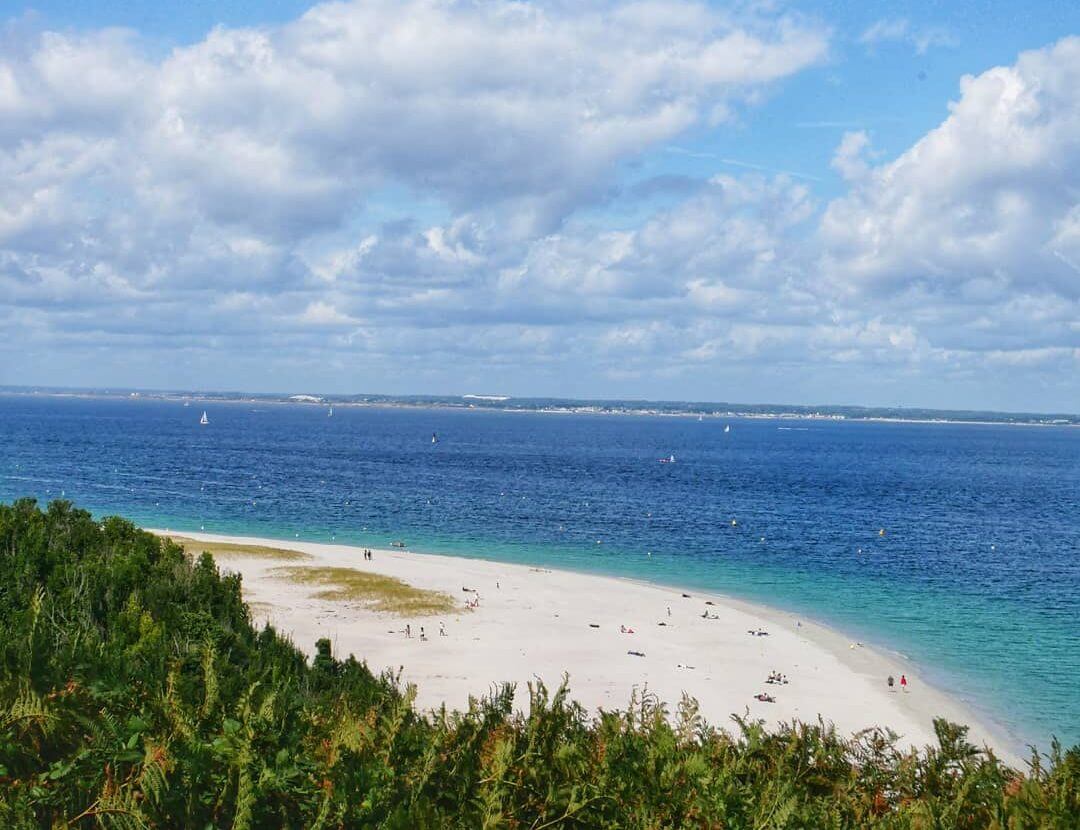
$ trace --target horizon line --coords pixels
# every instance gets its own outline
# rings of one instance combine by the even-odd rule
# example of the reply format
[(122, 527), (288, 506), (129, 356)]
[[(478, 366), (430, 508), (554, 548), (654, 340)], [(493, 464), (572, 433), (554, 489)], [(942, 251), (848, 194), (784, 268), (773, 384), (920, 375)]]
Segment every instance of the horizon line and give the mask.
[(499, 408), (493, 405), (545, 401), (570, 404), (577, 407), (614, 404), (629, 404), (639, 408), (646, 406), (687, 407), (717, 407), (827, 411), (847, 410), (933, 413), (943, 415), (988, 415), (1010, 417), (1066, 418), (1072, 421), (1080, 421), (1080, 413), (1063, 411), (1051, 412), (970, 408), (966, 409), (897, 404), (893, 405), (755, 402), (627, 398), (583, 398), (552, 395), (511, 395), (500, 393), (413, 393), (274, 391), (247, 391), (239, 389), (218, 390), (127, 386), (95, 386), (81, 387), (42, 385), (0, 384), (0, 393), (57, 395), (62, 394), (98, 395), (103, 397), (140, 395), (163, 396), (230, 396), (279, 399), (287, 402), (290, 397), (305, 396), (318, 398), (320, 403), (346, 403), (361, 399), (378, 399), (383, 402), (405, 402), (423, 399), (448, 402), (456, 399), (480, 404), (482, 408)]

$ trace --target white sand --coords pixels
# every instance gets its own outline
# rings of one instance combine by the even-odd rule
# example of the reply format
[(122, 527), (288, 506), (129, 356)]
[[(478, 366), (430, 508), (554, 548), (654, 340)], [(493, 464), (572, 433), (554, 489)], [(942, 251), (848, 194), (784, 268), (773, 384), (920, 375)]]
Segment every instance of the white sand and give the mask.
[[(890, 728), (916, 747), (935, 742), (931, 719), (938, 716), (970, 725), (973, 742), (992, 746), (1001, 758), (1023, 767), (1007, 742), (984, 726), (961, 703), (926, 685), (916, 668), (900, 658), (851, 641), (827, 627), (774, 610), (725, 597), (614, 578), (486, 561), (376, 549), (373, 561), (365, 562), (358, 547), (183, 532), (175, 536), (292, 549), (311, 555), (310, 561), (288, 562), (244, 556), (219, 558), (222, 568), (242, 573), (244, 594), (257, 620), (267, 619), (310, 655), (318, 638), (329, 637), (339, 658), (353, 653), (375, 672), (401, 668), (403, 680), (417, 684), (419, 708), (466, 707), (469, 695), (481, 695), (503, 680), (518, 684), (517, 702), (527, 701), (526, 683), (539, 678), (554, 689), (568, 672), (572, 696), (591, 710), (625, 708), (634, 689), (654, 692), (674, 710), (684, 692), (697, 699), (702, 715), (716, 726), (731, 727), (730, 715), (748, 713), (767, 722), (825, 719), (847, 734), (873, 725)], [(283, 565), (342, 566), (397, 577), (417, 587), (447, 592), (461, 604), (461, 611), (444, 616), (405, 619), (368, 610), (360, 603), (314, 599), (317, 586), (295, 584), (271, 572)], [(908, 692), (886, 686), (888, 675), (908, 677)], [(787, 675), (788, 685), (765, 684), (771, 670)], [(752, 697), (762, 691), (775, 697), (776, 703), (760, 702)], [(463, 608), (478, 592), (481, 604), (474, 611)], [(412, 627), (412, 639), (404, 636), (406, 622)], [(760, 628), (769, 636), (749, 635)], [(423, 625), (428, 641), (418, 639)], [(705, 610), (717, 619), (702, 619)], [(620, 633), (621, 624), (635, 633)]]

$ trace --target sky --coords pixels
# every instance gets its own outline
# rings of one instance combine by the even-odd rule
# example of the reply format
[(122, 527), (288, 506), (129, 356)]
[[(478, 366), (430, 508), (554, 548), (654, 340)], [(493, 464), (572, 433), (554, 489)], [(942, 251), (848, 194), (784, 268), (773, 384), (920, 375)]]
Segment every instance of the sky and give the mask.
[(406, 394), (491, 394), (1080, 412), (1080, 4), (1059, 2), (789, 2), (349, 0), (314, 5), (296, 0), (6, 1), (0, 17), (0, 385)]

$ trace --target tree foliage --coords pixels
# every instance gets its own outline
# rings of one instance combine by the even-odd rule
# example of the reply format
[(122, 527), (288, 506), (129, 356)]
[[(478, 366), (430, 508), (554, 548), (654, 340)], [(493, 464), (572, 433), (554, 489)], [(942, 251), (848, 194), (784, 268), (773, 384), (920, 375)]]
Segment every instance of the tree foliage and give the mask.
[(706, 725), (688, 698), (672, 713), (648, 694), (632, 700), (626, 710), (591, 716), (571, 700), (565, 683), (555, 691), (532, 685), (529, 714), (515, 713), (509, 686), (472, 701), (468, 710), (419, 715), (413, 707), (414, 692), (392, 675), (375, 676), (357, 659), (338, 660), (323, 639), (312, 662), (272, 628), (253, 628), (238, 576), (221, 574), (208, 553), (192, 561), (181, 549), (114, 517), (100, 523), (64, 501), (40, 510), (31, 499), (0, 506), (0, 827), (205, 828), (631, 828), (1080, 828), (1080, 747), (1036, 755), (1023, 775), (967, 742), (965, 728), (938, 721), (938, 744), (918, 752), (901, 751), (895, 736), (874, 728), (849, 739), (822, 723), (792, 723), (773, 731), (743, 718), (728, 732)]

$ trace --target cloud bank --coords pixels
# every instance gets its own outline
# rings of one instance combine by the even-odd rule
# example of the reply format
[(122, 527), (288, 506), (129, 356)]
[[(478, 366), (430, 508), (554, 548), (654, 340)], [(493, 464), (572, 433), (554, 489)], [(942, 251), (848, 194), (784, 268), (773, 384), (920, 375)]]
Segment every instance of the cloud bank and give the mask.
[(493, 384), (517, 392), (747, 399), (739, 384), (761, 396), (875, 401), (900, 377), (946, 388), (992, 374), (1003, 382), (1021, 376), (1048, 402), (1079, 400), (1060, 380), (1080, 368), (1080, 210), (1078, 206), (1080, 41), (1069, 38), (962, 81), (948, 118), (895, 160), (880, 161), (867, 134), (846, 135), (833, 162), (847, 190), (829, 203), (814, 195), (813, 182), (760, 172), (635, 179), (634, 166), (695, 130), (739, 130), (778, 83), (829, 59), (829, 31), (821, 24), (767, 5), (729, 10), (671, 0), (635, 3), (386, 2), (324, 3), (283, 27), (213, 30), (202, 41), (158, 55), (130, 31), (32, 32), (11, 23), (0, 51), (0, 318), (8, 335), (0, 381), (273, 388), (438, 391)]

